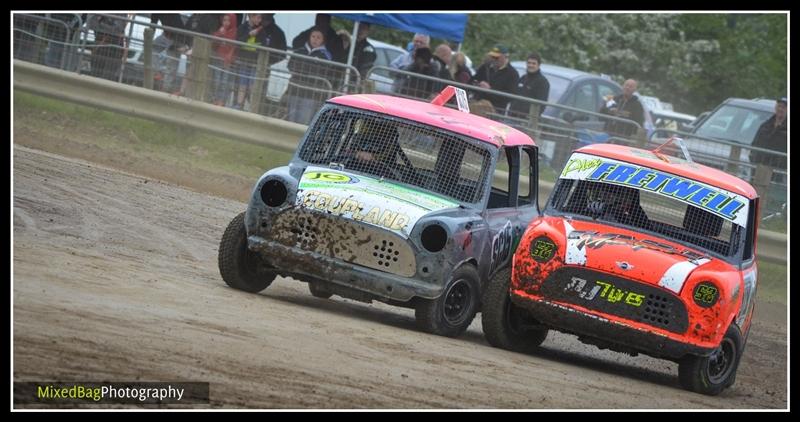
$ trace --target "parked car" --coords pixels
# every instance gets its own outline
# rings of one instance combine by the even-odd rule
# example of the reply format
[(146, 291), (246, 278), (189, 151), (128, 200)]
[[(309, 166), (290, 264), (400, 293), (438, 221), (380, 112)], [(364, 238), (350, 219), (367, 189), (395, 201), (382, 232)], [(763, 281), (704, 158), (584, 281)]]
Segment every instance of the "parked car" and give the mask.
[(661, 109), (659, 110), (652, 110), (651, 114), (654, 120), (655, 129), (661, 128), (684, 132), (691, 130), (691, 124), (696, 120), (696, 116), (667, 110), (665, 109)]
[[(478, 311), (484, 281), (510, 264), (513, 247), (530, 220), (537, 216), (537, 147), (526, 134), (491, 120), (442, 106), (447, 100), (431, 103), (382, 95), (341, 95), (327, 101), (312, 121), (289, 165), (267, 171), (254, 186), (247, 210), (234, 218), (226, 229), (219, 247), (219, 270), (224, 281), (233, 288), (256, 293), (268, 287), (278, 274), (307, 282), (313, 296), (325, 298), (336, 295), (366, 302), (376, 300), (398, 306), (413, 308), (419, 325), (431, 333), (456, 337), (465, 331)], [(499, 166), (509, 172), (495, 170)]]
[[(760, 125), (774, 114), (775, 100), (765, 99), (755, 99), (751, 100), (736, 98), (729, 98), (724, 101), (701, 121), (695, 125), (691, 133), (703, 137), (736, 143), (746, 147), (752, 145), (756, 134)], [(752, 177), (753, 169), (749, 165), (749, 148), (741, 148), (739, 154), (731, 157), (731, 146), (689, 136), (685, 138), (686, 144), (695, 160), (712, 167), (731, 171), (739, 177), (749, 181)], [(735, 170), (731, 170), (731, 163), (743, 163), (735, 166)]]
[(640, 353), (679, 362), (679, 382), (687, 389), (712, 396), (733, 385), (751, 325), (757, 286), (757, 266), (754, 253), (758, 220), (758, 194), (748, 183), (715, 169), (641, 149), (611, 144), (597, 144), (575, 150), (555, 185), (542, 216), (532, 221), (522, 238), (513, 258), (513, 269), (500, 273), (489, 282), (484, 298), (482, 314), (483, 331), (491, 345), (517, 351), (535, 350), (545, 339), (549, 328), (577, 335), (582, 342), (633, 355)]
[[(616, 95), (622, 93), (622, 88), (613, 80), (583, 71), (545, 63), (540, 66), (541, 73), (547, 78), (550, 85), (550, 89), (547, 102), (555, 103), (597, 113), (603, 104), (603, 98), (608, 95)], [(569, 121), (574, 121), (580, 117), (569, 111), (553, 107), (549, 107), (544, 110), (544, 115)], [(591, 116), (588, 120), (581, 119), (586, 127), (601, 129), (604, 123)], [(521, 77), (527, 73), (525, 61), (512, 61), (511, 65), (515, 68)], [(588, 122), (595, 122), (589, 126)]]
[[(594, 113), (599, 112), (607, 96), (614, 96), (622, 93), (622, 87), (608, 77), (594, 74), (574, 69), (545, 63), (540, 66), (540, 71), (548, 79), (550, 89), (547, 102), (573, 107)], [(566, 136), (576, 136), (580, 146), (608, 140), (608, 136), (605, 132), (606, 121), (600, 117), (578, 113), (561, 108), (547, 107), (543, 113), (543, 124), (548, 126), (548, 132), (552, 135), (560, 133), (557, 128), (568, 123), (570, 127)], [(570, 151), (568, 150), (561, 154), (561, 160), (554, 161), (555, 148), (558, 141), (551, 142), (543, 136), (540, 143), (542, 158), (553, 166), (560, 168)], [(645, 112), (645, 123), (643, 127), (648, 131), (648, 136), (655, 128), (649, 107), (642, 101)], [(522, 77), (526, 72), (526, 61), (514, 61), (510, 63)]]
[(652, 111), (665, 109), (664, 105), (659, 98), (652, 96), (638, 95), (641, 102), (646, 105), (647, 108)]

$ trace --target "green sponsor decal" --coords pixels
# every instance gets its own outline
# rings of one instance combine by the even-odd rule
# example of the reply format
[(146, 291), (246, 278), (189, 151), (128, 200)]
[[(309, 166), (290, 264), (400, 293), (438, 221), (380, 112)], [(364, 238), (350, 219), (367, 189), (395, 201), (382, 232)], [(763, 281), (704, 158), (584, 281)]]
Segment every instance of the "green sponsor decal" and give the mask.
[(704, 282), (697, 285), (694, 290), (693, 295), (694, 300), (697, 305), (706, 308), (713, 306), (717, 301), (719, 294), (718, 290), (712, 283)]
[(548, 261), (554, 256), (556, 249), (556, 245), (548, 238), (543, 236), (534, 240), (531, 245), (531, 256), (538, 262), (543, 263)]

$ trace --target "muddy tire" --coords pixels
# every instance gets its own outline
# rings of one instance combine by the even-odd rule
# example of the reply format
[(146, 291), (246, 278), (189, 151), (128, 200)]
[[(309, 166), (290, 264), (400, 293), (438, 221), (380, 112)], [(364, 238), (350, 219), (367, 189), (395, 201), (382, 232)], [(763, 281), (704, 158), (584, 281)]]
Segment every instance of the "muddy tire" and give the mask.
[(682, 386), (691, 391), (712, 396), (720, 394), (724, 389), (734, 385), (736, 374), (743, 349), (743, 342), (741, 332), (737, 326), (731, 324), (722, 340), (720, 345), (710, 356), (696, 356), (692, 355), (684, 357), (679, 363), (679, 379)]
[(230, 287), (252, 293), (260, 292), (269, 286), (275, 278), (275, 274), (265, 270), (263, 262), (256, 253), (249, 250), (247, 246), (247, 236), (244, 224), (244, 212), (238, 215), (230, 222), (223, 235), (219, 246), (218, 263), (220, 273), (223, 279)]
[(492, 346), (518, 352), (528, 353), (537, 349), (545, 339), (549, 330), (542, 327), (536, 327), (535, 322), (527, 316), (525, 311), (512, 303), (509, 294), (509, 290), (511, 275), (511, 268), (506, 268), (498, 272), (492, 279), (487, 286), (483, 296), (482, 320), (482, 329), (487, 340)]
[(327, 299), (329, 298), (334, 294), (329, 291), (320, 283), (312, 281), (308, 283), (309, 290), (312, 295), (313, 296), (318, 298)]
[(420, 299), (415, 308), (416, 323), (424, 330), (431, 333), (448, 337), (457, 337), (465, 332), (473, 320), (480, 304), (480, 286), (478, 273), (473, 265), (463, 265), (454, 271), (445, 287), (443, 294), (438, 299)]

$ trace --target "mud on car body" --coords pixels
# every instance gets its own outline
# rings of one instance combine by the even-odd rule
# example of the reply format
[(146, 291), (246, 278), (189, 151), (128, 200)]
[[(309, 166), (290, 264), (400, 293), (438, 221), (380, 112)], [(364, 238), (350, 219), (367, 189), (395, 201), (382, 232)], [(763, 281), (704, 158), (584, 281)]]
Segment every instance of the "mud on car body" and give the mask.
[(538, 216), (536, 146), (527, 135), (499, 123), (444, 106), (449, 86), (438, 99), (428, 103), (380, 95), (351, 95), (330, 99), (314, 118), (289, 165), (268, 171), (256, 182), (247, 210), (231, 221), (220, 244), (219, 265), (223, 280), (232, 287), (252, 292), (264, 290), (278, 274), (309, 283), (312, 295), (325, 298), (336, 295), (366, 302), (374, 300), (415, 309), (417, 322), (428, 332), (455, 337), (465, 331), (479, 310), (483, 281), (510, 265), (512, 253), (529, 221)]
[(558, 178), (543, 215), (530, 223), (514, 255), (512, 274), (499, 274), (487, 286), (482, 317), (484, 332), (491, 345), (525, 352), (540, 346), (550, 328), (577, 335), (580, 341), (631, 354), (642, 353), (679, 362), (679, 380), (685, 388), (712, 396), (733, 384), (751, 322), (757, 278), (755, 252), (758, 200), (756, 192), (749, 184), (723, 172), (691, 162), (640, 149), (600, 143), (576, 150)]

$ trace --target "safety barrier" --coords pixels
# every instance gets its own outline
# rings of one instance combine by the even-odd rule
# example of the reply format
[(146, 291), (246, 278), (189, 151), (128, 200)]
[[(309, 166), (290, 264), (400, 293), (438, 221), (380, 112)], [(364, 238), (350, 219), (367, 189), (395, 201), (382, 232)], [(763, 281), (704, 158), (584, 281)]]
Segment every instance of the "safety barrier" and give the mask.
[[(202, 102), (163, 93), (51, 68), (14, 59), (13, 76), (15, 89), (156, 121), (185, 125), (191, 128), (287, 152), (294, 152), (307, 126), (240, 111), (218, 107)], [(760, 258), (785, 265), (787, 258), (787, 235), (760, 229), (757, 253)], [(542, 182), (539, 187), (539, 198), (541, 204), (552, 188), (552, 184)]]

